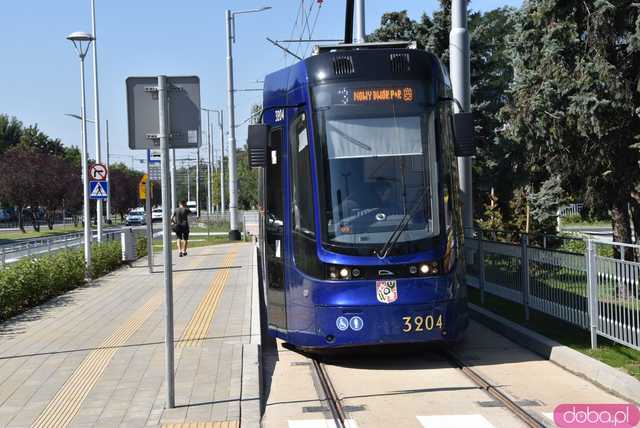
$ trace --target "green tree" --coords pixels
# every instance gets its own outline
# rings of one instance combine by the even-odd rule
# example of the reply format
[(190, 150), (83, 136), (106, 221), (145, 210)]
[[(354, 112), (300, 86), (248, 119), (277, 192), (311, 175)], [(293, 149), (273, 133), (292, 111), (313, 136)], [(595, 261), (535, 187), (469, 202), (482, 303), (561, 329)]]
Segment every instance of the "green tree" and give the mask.
[(123, 218), (126, 213), (131, 209), (140, 205), (138, 189), (139, 183), (142, 176), (140, 172), (131, 169), (122, 163), (111, 164), (109, 171), (110, 175), (110, 183), (111, 205), (113, 210)]
[(60, 140), (58, 139), (53, 139), (39, 130), (36, 124), (23, 129), (19, 144), (29, 148), (31, 148), (41, 153), (49, 154), (57, 156), (64, 156), (65, 150)]
[(14, 117), (9, 118), (9, 116), (0, 113), (0, 155), (5, 152), (9, 148), (15, 146), (19, 143), (22, 134), (23, 126), (22, 122), (21, 122)]
[(490, 230), (503, 230), (504, 226), (502, 214), (500, 208), (498, 204), (498, 198), (495, 193), (493, 188), (489, 196), (489, 200), (484, 206), (484, 214), (482, 219), (478, 221), (478, 225), (479, 225), (481, 229)]
[(640, 36), (640, 24), (637, 5), (630, 0), (595, 0), (585, 1), (533, 0), (526, 3), (516, 18), (516, 29), (510, 49), (515, 71), (503, 117), (508, 121), (505, 134), (528, 152), (529, 160), (529, 180), (538, 188), (550, 177), (558, 176), (562, 190), (574, 195), (583, 195), (586, 204), (611, 210), (615, 242), (631, 242), (630, 220), (627, 208), (639, 177), (637, 172), (638, 152), (634, 145), (640, 134), (638, 77), (640, 73), (640, 48), (637, 41)]
[(238, 185), (238, 208), (244, 210), (255, 209), (258, 203), (258, 170), (250, 167), (248, 160), (248, 152), (244, 149), (237, 150), (236, 158), (238, 165), (237, 169)]

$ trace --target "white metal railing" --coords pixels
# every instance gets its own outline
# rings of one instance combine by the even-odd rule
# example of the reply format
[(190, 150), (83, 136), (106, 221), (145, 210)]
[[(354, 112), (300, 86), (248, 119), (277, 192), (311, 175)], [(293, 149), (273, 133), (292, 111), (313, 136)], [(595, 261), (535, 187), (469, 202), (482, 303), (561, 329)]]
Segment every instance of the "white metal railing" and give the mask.
[[(32, 258), (39, 257), (59, 251), (83, 247), (83, 233), (70, 233), (56, 236), (29, 239), (10, 244), (0, 246), (0, 268), (4, 268), (5, 266), (16, 262), (24, 258)], [(119, 238), (121, 231), (120, 229), (112, 231), (103, 231), (103, 239), (107, 241)]]
[(581, 203), (577, 203), (575, 204), (571, 204), (567, 206), (560, 208), (557, 212), (557, 216), (563, 218), (572, 215), (579, 215), (583, 209), (585, 204)]
[(465, 238), (465, 253), (468, 285), (480, 290), (480, 301), (484, 304), (485, 292), (523, 305), (525, 319), (529, 319), (529, 310), (533, 309), (590, 331), (592, 348), (597, 346), (597, 337), (602, 336), (640, 351), (640, 262), (640, 246), (634, 245), (585, 240), (586, 249), (584, 253), (574, 253), (547, 246), (547, 239), (542, 247), (540, 237), (531, 237), (525, 234), (511, 236), (510, 242), (497, 242), (493, 232), (475, 230)]

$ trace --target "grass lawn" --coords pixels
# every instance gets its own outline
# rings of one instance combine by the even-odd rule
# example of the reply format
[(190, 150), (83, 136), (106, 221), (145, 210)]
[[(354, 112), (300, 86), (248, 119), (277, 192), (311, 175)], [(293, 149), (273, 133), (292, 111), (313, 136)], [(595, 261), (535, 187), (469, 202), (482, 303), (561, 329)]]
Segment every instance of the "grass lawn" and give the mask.
[[(231, 242), (226, 235), (224, 236), (213, 236), (209, 237), (203, 236), (195, 236), (190, 239), (188, 249), (213, 245), (229, 243)], [(163, 249), (162, 239), (154, 239), (153, 247), (155, 252)], [(175, 236), (172, 236), (172, 246), (174, 250), (178, 248), (177, 247)]]
[[(533, 310), (530, 311), (530, 319), (527, 323), (524, 318), (524, 311), (522, 306), (507, 300), (485, 293), (485, 303), (483, 307), (501, 316), (550, 338), (613, 367), (618, 368), (640, 380), (640, 352), (602, 337), (598, 337), (598, 349), (592, 350), (590, 346), (590, 336), (588, 331), (580, 329), (563, 321)], [(470, 302), (480, 306), (480, 291), (474, 288), (468, 287)]]
[(213, 224), (209, 226), (209, 228), (206, 227), (196, 226), (196, 223), (194, 223), (190, 225), (190, 232), (204, 232), (206, 233), (207, 231), (212, 232), (228, 232), (229, 230), (229, 226), (227, 223), (226, 225), (222, 224)]
[(587, 221), (581, 221), (576, 223), (568, 222), (561, 222), (561, 227), (569, 230), (573, 228), (594, 227), (598, 228), (602, 228), (611, 227), (611, 221), (595, 221), (591, 222)]
[(52, 231), (47, 226), (42, 225), (39, 233), (33, 230), (27, 230), (26, 234), (19, 231), (4, 231), (0, 230), (0, 244), (7, 243), (18, 240), (42, 237), (60, 235), (75, 232), (80, 232), (83, 230), (81, 226), (75, 227), (72, 225), (55, 225)]
[[(35, 231), (30, 228), (24, 233), (18, 230), (6, 231), (0, 230), (0, 245), (4, 244), (8, 244), (14, 241), (18, 241), (26, 239), (39, 238), (50, 236), (54, 236), (77, 232), (82, 232), (84, 227), (80, 224), (76, 227), (72, 224), (58, 225), (54, 225), (53, 230), (50, 230), (46, 225), (41, 225), (40, 232)], [(106, 231), (111, 227), (119, 226), (114, 223), (113, 225), (104, 225), (104, 230)], [(92, 230), (96, 232), (96, 227), (92, 225)]]

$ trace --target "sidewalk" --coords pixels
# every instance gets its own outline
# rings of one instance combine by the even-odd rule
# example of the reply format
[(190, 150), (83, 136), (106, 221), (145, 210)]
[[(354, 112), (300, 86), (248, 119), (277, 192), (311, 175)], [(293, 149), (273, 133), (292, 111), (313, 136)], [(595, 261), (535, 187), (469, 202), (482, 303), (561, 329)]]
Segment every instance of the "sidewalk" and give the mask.
[[(21, 427), (106, 426), (189, 426), (192, 422), (213, 427), (239, 426), (243, 359), (243, 345), (250, 342), (254, 245), (238, 243), (190, 249), (188, 258), (174, 257), (174, 296), (176, 391), (176, 409), (165, 409), (164, 363), (164, 297), (161, 266), (156, 267), (157, 273), (149, 274), (145, 259), (104, 277), (92, 285), (75, 290), (0, 326), (0, 426)], [(156, 264), (162, 259), (156, 255)]]

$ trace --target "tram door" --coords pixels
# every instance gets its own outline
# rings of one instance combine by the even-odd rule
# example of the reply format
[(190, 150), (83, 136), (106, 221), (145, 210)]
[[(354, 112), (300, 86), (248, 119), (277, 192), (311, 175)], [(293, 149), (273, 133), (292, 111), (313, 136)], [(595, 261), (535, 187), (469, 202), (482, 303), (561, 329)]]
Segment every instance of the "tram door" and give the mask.
[(270, 133), (266, 166), (266, 184), (264, 188), (266, 193), (265, 238), (265, 252), (267, 272), (267, 306), (269, 325), (280, 328), (286, 328), (286, 308), (284, 272), (285, 249), (284, 240), (284, 199), (282, 158), (283, 132), (282, 128), (274, 128)]

